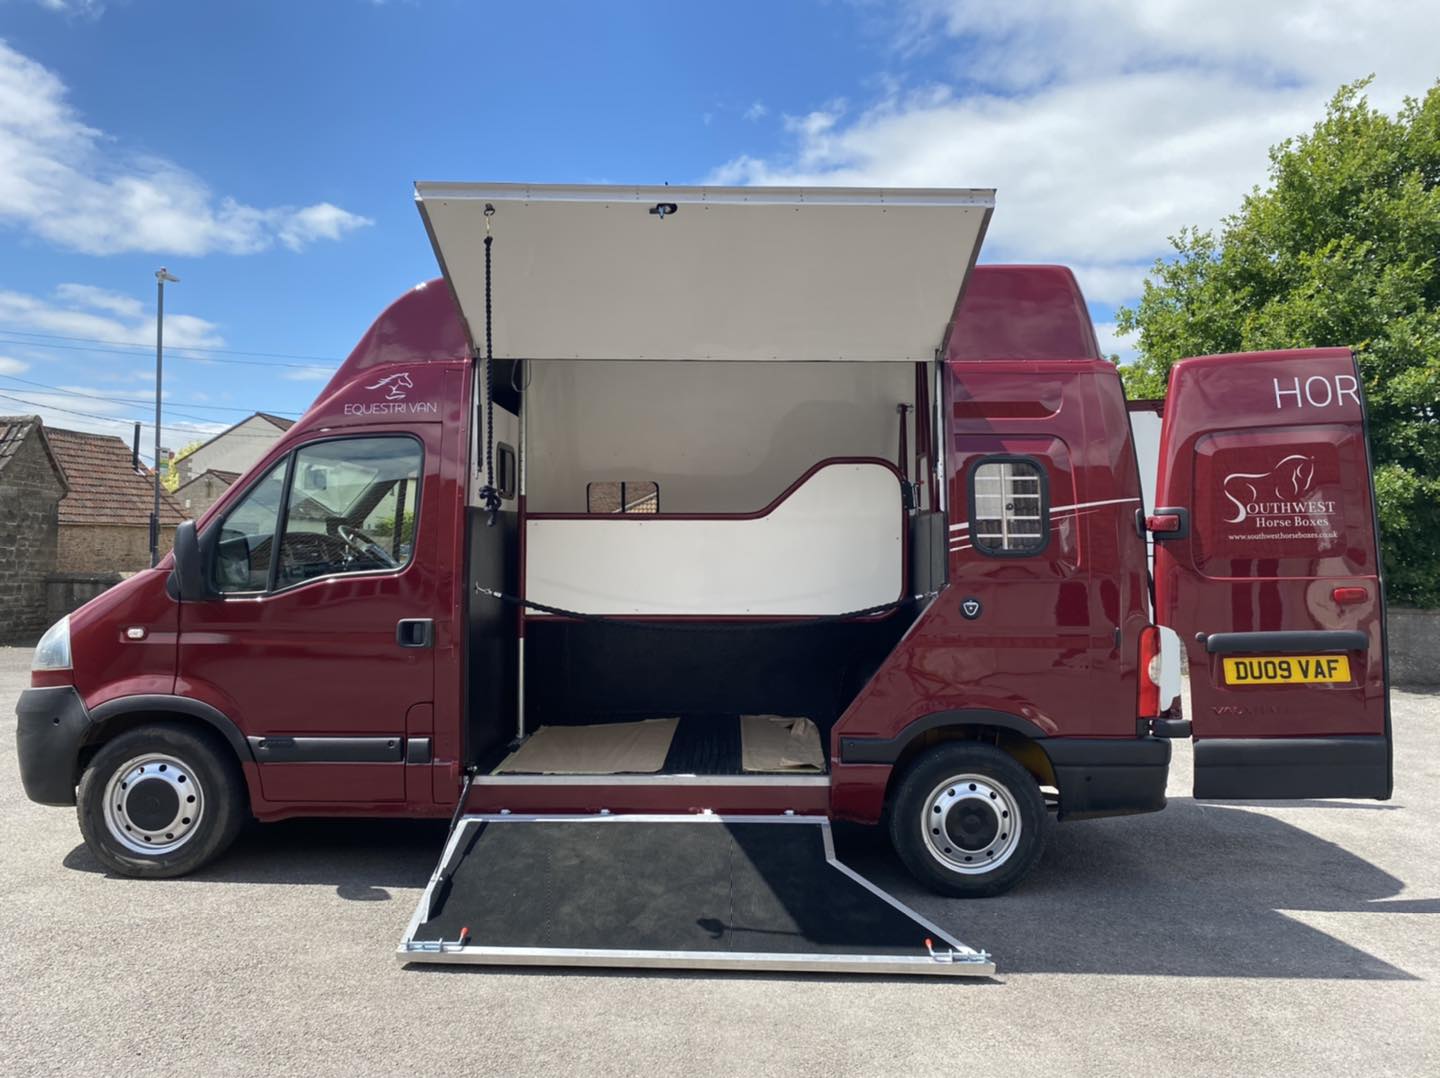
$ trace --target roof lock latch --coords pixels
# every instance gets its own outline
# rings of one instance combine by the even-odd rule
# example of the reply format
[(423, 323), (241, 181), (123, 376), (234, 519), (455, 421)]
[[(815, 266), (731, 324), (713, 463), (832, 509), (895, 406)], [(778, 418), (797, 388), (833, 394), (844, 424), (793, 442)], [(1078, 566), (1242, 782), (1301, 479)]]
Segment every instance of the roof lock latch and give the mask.
[(650, 208), (648, 212), (663, 221), (666, 216), (674, 214), (678, 211), (678, 204), (669, 202), (661, 202)]

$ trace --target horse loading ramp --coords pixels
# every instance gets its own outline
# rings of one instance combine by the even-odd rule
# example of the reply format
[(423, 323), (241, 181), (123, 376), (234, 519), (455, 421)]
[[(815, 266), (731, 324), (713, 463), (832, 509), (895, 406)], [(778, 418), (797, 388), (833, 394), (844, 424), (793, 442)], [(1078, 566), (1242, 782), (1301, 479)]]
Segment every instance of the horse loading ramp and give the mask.
[(460, 963), (526, 966), (796, 971), (988, 977), (995, 969), (988, 954), (968, 948), (836, 859), (828, 819), (802, 816), (722, 816), (706, 815), (464, 815), (454, 828), (397, 953), (402, 963)]

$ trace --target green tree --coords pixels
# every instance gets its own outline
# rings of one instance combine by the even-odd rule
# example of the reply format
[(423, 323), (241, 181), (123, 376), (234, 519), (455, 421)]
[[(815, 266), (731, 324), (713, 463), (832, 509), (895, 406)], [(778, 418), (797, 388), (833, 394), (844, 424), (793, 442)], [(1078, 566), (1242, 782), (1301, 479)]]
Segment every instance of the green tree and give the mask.
[(167, 461), (163, 462), (161, 477), (161, 484), (164, 489), (173, 494), (178, 488), (180, 484), (180, 475), (178, 469), (178, 465), (180, 461), (205, 443), (202, 439), (189, 443), (173, 454)]
[(1225, 219), (1218, 233), (1191, 228), (1170, 239), (1175, 255), (1156, 261), (1137, 306), (1117, 312), (1118, 328), (1138, 333), (1140, 358), (1122, 371), (1131, 396), (1162, 397), (1171, 365), (1183, 356), (1279, 348), (1349, 345), (1357, 356), (1367, 396), (1385, 569), (1391, 599), (1425, 605), (1440, 604), (1440, 260), (1440, 83), (1419, 100), (1409, 99), (1393, 118), (1371, 107), (1365, 95), (1368, 79), (1341, 87), (1312, 131), (1285, 141), (1270, 151), (1269, 184), (1246, 195), (1239, 211)]

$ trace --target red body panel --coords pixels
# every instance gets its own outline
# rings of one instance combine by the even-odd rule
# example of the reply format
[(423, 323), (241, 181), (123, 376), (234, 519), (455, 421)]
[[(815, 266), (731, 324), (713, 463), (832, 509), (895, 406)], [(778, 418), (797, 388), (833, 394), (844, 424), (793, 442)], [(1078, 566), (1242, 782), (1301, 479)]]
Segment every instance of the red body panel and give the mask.
[[(890, 768), (840, 764), (841, 737), (895, 738), (916, 720), (947, 711), (985, 710), (1019, 718), (1048, 736), (1135, 737), (1137, 635), (1146, 623), (1145, 547), (1133, 523), (1141, 491), (1116, 368), (1102, 360), (953, 362), (946, 364), (950, 525), (949, 586), (926, 611), (836, 725), (832, 739), (835, 811), (838, 816), (870, 822), (877, 818)], [(968, 540), (967, 482), (972, 462), (992, 454), (1025, 455), (1044, 462), (1050, 483), (1049, 542), (1039, 555), (999, 559), (977, 551)], [(965, 617), (961, 607), (969, 599), (980, 603), (979, 616)]]
[[(943, 366), (943, 442), (948, 520), (948, 582), (833, 727), (831, 785), (481, 784), (471, 790), (469, 809), (542, 812), (645, 811), (804, 812), (874, 822), (882, 813), (892, 766), (840, 762), (841, 738), (896, 739), (926, 716), (959, 711), (1001, 713), (1049, 738), (1135, 738), (1138, 640), (1147, 620), (1145, 542), (1136, 529), (1139, 477), (1119, 375), (1099, 354), (1085, 305), (1069, 271), (1053, 267), (979, 267), (956, 313)], [(168, 562), (113, 589), (72, 616), (77, 684), (88, 708), (118, 696), (172, 692), (214, 706), (250, 737), (339, 735), (430, 739), (430, 763), (243, 763), (255, 813), (263, 820), (298, 815), (445, 815), (459, 792), (467, 715), (467, 513), (472, 365), (463, 325), (445, 284), (434, 281), (401, 297), (381, 316), (307, 413), (250, 473), (257, 477), (300, 443), (343, 434), (402, 431), (422, 439), (426, 456), (414, 560), (404, 572), (319, 579), (276, 594), (177, 605), (165, 592)], [(1378, 635), (1374, 534), (1357, 520), (1320, 559), (1261, 561), (1195, 545), (1165, 545), (1161, 599), (1214, 631), (1277, 626), (1299, 612), (1317, 627), (1354, 627)], [(1229, 453), (1218, 430), (1261, 424), (1265, 447), (1317, 444), (1314, 426), (1295, 435), (1283, 410), (1257, 420), (1238, 406), (1254, 388), (1231, 383), (1224, 362), (1196, 361), (1186, 369), (1205, 382), (1178, 414), (1168, 414), (1161, 487), (1190, 505), (1197, 479), (1174, 462), (1205, 459), (1207, 436), (1218, 454)], [(973, 548), (968, 488), (976, 462), (996, 455), (1034, 459), (1043, 470), (1049, 497), (1048, 542), (1030, 557), (995, 557)], [(1383, 721), (1383, 678), (1361, 658), (1355, 686), (1266, 697), (1266, 729), (1276, 732), (1367, 732)], [(1365, 457), (1359, 413), (1336, 411), (1328, 447), (1348, 461)], [(409, 652), (395, 646), (397, 620), (428, 617), (434, 620), (434, 648)], [(1191, 644), (1198, 703), (1214, 701), (1204, 651)], [(244, 497), (249, 479), (234, 485), (199, 522), (202, 528)], [(1346, 505), (1370, 498), (1346, 465), (1336, 473)], [(1224, 734), (1238, 723), (1218, 711), (1196, 719), (1201, 736)], [(1329, 595), (1338, 584), (1366, 588), (1368, 600), (1341, 605)], [(1299, 357), (1343, 369), (1341, 352)], [(1275, 357), (1274, 376), (1294, 374), (1293, 357)], [(385, 387), (401, 376), (407, 389), (399, 399)], [(124, 638), (131, 624), (146, 628), (142, 642)], [(1197, 510), (1197, 523), (1215, 535), (1217, 523)], [(1201, 561), (1205, 582), (1188, 593)]]
[[(1345, 348), (1186, 359), (1174, 367), (1163, 429), (1157, 495), (1158, 506), (1189, 510), (1189, 535), (1156, 543), (1156, 598), (1162, 621), (1178, 629), (1188, 651), (1196, 739), (1381, 734), (1386, 730), (1382, 603), (1363, 411), (1354, 359)], [(1353, 679), (1343, 684), (1228, 686), (1223, 679), (1220, 656), (1209, 653), (1203, 639), (1216, 632), (1271, 632), (1358, 629), (1369, 642), (1349, 655)], [(1341, 586), (1363, 589), (1361, 601), (1337, 602), (1333, 592)]]
[[(143, 571), (105, 591), (71, 616), (74, 683), (88, 710), (117, 697), (133, 695), (168, 694), (174, 691), (177, 656), (179, 606), (166, 594), (165, 584), (169, 569), (168, 557), (156, 570)], [(127, 638), (126, 630), (131, 627), (142, 629), (145, 635), (139, 641)]]

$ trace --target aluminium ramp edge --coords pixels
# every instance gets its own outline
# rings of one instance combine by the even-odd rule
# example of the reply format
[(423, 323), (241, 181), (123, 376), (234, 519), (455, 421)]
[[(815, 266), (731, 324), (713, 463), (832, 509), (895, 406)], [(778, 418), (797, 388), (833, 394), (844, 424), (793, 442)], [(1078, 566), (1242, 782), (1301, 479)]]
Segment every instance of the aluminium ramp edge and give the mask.
[(990, 955), (969, 948), (837, 860), (828, 819), (802, 816), (725, 816), (707, 815), (467, 815), (456, 826), (396, 953), (402, 963), (446, 963), (524, 966), (796, 971), (976, 977), (994, 974)]

